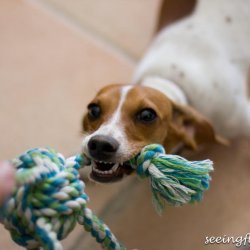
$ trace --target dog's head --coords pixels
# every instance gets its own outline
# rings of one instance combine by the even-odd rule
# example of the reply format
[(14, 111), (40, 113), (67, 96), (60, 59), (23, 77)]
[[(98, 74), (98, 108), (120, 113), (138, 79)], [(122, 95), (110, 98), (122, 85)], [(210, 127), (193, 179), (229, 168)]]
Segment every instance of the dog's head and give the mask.
[(206, 119), (190, 107), (177, 105), (159, 91), (152, 88), (136, 85), (123, 85), (116, 84), (107, 86), (100, 90), (88, 106), (88, 111), (83, 120), (84, 139), (83, 140), (83, 152), (93, 160), (93, 166), (91, 178), (100, 182), (110, 182), (120, 180), (125, 174), (129, 174), (133, 171), (128, 161), (139, 153), (142, 148), (148, 144), (157, 143), (164, 145), (167, 152), (172, 152), (181, 147), (195, 149), (200, 145), (213, 142), (217, 140), (211, 125)]

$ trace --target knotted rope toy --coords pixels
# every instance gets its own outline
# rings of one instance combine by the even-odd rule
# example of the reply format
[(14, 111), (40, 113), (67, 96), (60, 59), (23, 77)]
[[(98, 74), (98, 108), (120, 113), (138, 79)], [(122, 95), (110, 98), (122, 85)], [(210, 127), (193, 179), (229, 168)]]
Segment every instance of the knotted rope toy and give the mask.
[(40, 247), (45, 250), (63, 250), (60, 240), (64, 239), (73, 229), (77, 222), (85, 227), (105, 249), (111, 250), (116, 249), (125, 249), (118, 241), (106, 225), (86, 207), (88, 197), (84, 192), (84, 184), (79, 178), (79, 168), (90, 163), (88, 159), (79, 155), (65, 159), (62, 155), (51, 149), (32, 149), (21, 155), (11, 162), (16, 168), (16, 178), (17, 186), (12, 195), (6, 202), (0, 211), (0, 217), (1, 221), (10, 232), (12, 238), (16, 243), (29, 249), (40, 249)]
[(175, 206), (179, 206), (188, 203), (193, 203), (196, 201), (201, 201), (204, 191), (208, 189), (211, 178), (209, 174), (213, 169), (213, 163), (211, 160), (195, 161), (189, 161), (177, 155), (165, 154), (165, 150), (163, 146), (156, 144), (152, 144), (143, 148), (141, 152), (135, 158), (130, 161), (133, 167), (141, 178), (149, 177), (150, 179), (154, 205), (159, 213), (161, 212), (165, 205), (165, 201)]
[[(108, 227), (85, 206), (89, 198), (84, 192), (84, 183), (80, 180), (78, 171), (81, 167), (91, 164), (91, 160), (83, 155), (78, 155), (65, 159), (63, 156), (52, 149), (41, 149), (37, 148), (28, 151), (12, 161), (12, 163), (16, 168), (16, 181), (17, 185), (11, 196), (0, 210), (0, 220), (10, 232), (12, 238), (16, 243), (29, 249), (61, 250), (62, 246), (60, 240), (64, 239), (73, 229), (77, 222), (85, 227), (102, 247), (109, 250), (121, 250), (126, 249), (115, 237)], [(166, 155), (164, 149), (161, 145), (153, 144), (145, 147), (137, 156), (130, 160), (131, 164), (141, 178), (149, 177), (151, 185), (154, 203), (159, 212), (164, 208), (165, 201), (173, 205), (177, 206), (201, 200), (203, 193), (209, 186), (210, 177), (209, 172), (213, 170), (212, 162), (209, 160), (191, 162), (177, 155)]]

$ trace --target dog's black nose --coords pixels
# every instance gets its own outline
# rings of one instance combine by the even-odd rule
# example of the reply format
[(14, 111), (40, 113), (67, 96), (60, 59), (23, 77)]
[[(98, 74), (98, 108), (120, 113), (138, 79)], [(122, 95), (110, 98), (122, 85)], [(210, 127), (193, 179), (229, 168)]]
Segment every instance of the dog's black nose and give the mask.
[(88, 145), (89, 154), (94, 158), (97, 160), (104, 161), (109, 161), (115, 154), (118, 149), (119, 145), (119, 142), (110, 136), (100, 135), (95, 135), (89, 140)]

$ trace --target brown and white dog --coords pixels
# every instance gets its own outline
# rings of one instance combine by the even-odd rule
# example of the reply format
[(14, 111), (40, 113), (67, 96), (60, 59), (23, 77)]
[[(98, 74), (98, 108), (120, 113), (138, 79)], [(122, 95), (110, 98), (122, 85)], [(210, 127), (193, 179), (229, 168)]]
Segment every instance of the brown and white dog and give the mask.
[(88, 112), (84, 118), (83, 124), (85, 135), (83, 141), (83, 152), (92, 158), (94, 164), (91, 175), (92, 180), (103, 182), (110, 182), (119, 180), (126, 174), (130, 174), (132, 170), (128, 161), (146, 145), (153, 143), (163, 144), (169, 154), (178, 151), (183, 148), (195, 149), (203, 145), (216, 142), (226, 143), (222, 137), (230, 138), (241, 135), (250, 137), (250, 104), (247, 94), (247, 71), (250, 64), (250, 52), (249, 48), (250, 40), (250, 16), (248, 12), (250, 8), (250, 0), (222, 0), (214, 1), (200, 0), (192, 16), (165, 29), (158, 35), (139, 65), (134, 78), (134, 85), (110, 85), (100, 90), (88, 106)]

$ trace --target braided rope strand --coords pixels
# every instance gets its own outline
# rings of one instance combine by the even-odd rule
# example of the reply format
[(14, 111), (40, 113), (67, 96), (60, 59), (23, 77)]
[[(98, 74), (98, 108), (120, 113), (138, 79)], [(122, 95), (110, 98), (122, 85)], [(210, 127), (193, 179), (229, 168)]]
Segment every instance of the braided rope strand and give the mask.
[(95, 215), (93, 213), (90, 209), (85, 207), (85, 210), (83, 214), (78, 216), (78, 223), (84, 226), (85, 230), (91, 233), (91, 234), (96, 240), (99, 243), (106, 249), (123, 250), (127, 249), (123, 246), (123, 245), (119, 243), (114, 235), (111, 231), (106, 224), (105, 224)]

